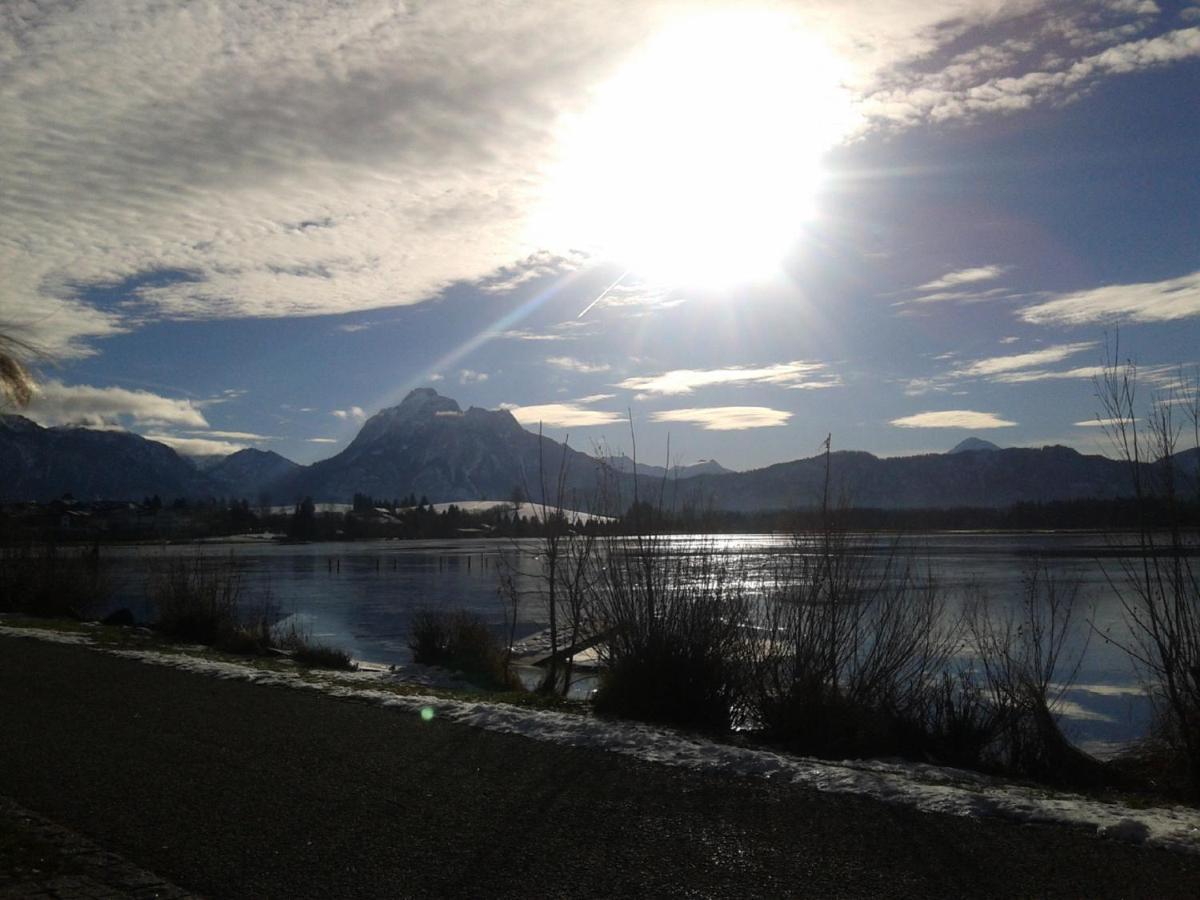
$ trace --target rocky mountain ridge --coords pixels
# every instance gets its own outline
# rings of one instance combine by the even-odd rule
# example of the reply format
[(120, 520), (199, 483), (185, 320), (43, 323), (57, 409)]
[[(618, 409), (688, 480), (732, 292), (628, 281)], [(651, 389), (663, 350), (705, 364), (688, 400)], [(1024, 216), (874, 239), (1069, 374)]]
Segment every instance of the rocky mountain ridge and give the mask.
[[(0, 416), (0, 500), (47, 500), (69, 492), (81, 499), (139, 499), (144, 496), (230, 496), (288, 504), (308, 495), (318, 502), (348, 502), (356, 492), (387, 500), (414, 494), (436, 502), (554, 496), (561, 466), (566, 500), (575, 508), (595, 508), (598, 491), (608, 493), (607, 511), (623, 507), (633, 495), (633, 462), (622, 456), (606, 462), (524, 429), (508, 411), (467, 408), (429, 388), (422, 388), (367, 420), (354, 440), (337, 455), (303, 467), (270, 451), (244, 450), (201, 472), (169, 448), (130, 433), (42, 427), (20, 416)], [(1128, 496), (1131, 492), (1130, 468), (1117, 460), (1081, 454), (1069, 447), (1003, 448), (970, 437), (949, 452), (883, 459), (861, 451), (836, 451), (828, 457), (833, 489), (855, 506), (884, 508), (1007, 507), (1014, 503)], [(665, 494), (673, 504), (745, 512), (810, 506), (819, 501), (826, 468), (825, 456), (814, 456), (744, 472), (731, 472), (711, 461), (671, 471)], [(639, 480), (656, 484), (667, 475), (666, 468), (637, 464)]]

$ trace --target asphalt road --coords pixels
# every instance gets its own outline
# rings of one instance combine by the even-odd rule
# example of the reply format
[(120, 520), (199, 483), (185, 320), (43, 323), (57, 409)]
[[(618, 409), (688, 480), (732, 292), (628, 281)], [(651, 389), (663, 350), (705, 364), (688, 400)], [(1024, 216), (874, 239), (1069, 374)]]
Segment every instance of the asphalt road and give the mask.
[(0, 793), (181, 886), (213, 898), (721, 896), (1200, 896), (1200, 858), (1108, 842), (1076, 830), (929, 814), (856, 797), (830, 795), (765, 781), (696, 774), (598, 752), (559, 747), (306, 692), (223, 681), (28, 639), (0, 638)]

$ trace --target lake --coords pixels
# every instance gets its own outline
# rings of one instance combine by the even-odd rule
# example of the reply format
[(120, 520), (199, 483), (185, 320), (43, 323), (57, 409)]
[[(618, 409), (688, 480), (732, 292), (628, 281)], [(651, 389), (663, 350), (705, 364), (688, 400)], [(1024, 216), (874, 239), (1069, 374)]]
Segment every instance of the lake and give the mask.
[[(316, 639), (348, 649), (356, 659), (387, 664), (409, 663), (408, 620), (416, 608), (464, 609), (476, 612), (502, 633), (506, 609), (498, 594), (499, 575), (504, 571), (535, 572), (541, 544), (535, 540), (456, 539), (439, 541), (386, 541), (309, 544), (283, 544), (261, 541), (178, 545), (105, 547), (101, 554), (111, 562), (118, 588), (113, 606), (127, 606), (140, 618), (149, 618), (145, 573), (155, 562), (175, 557), (232, 556), (242, 576), (246, 599), (255, 604), (267, 597), (282, 617), (295, 617)], [(932, 572), (946, 593), (952, 614), (972, 592), (984, 591), (999, 607), (1021, 598), (1023, 573), (1031, 561), (1040, 558), (1058, 579), (1079, 581), (1081, 602), (1074, 647), (1086, 649), (1074, 688), (1066, 695), (1062, 718), (1069, 735), (1086, 748), (1101, 754), (1146, 732), (1151, 711), (1126, 654), (1105, 636), (1121, 642), (1127, 635), (1119, 594), (1109, 577), (1119, 584), (1119, 562), (1104, 535), (1069, 533), (938, 533), (908, 536), (918, 561)], [(749, 560), (751, 571), (790, 549), (789, 539), (771, 535), (723, 535), (701, 538), (673, 537), (668, 544), (683, 553), (701, 547)], [(519, 616), (518, 638), (546, 627), (536, 579), (517, 577), (524, 600)]]

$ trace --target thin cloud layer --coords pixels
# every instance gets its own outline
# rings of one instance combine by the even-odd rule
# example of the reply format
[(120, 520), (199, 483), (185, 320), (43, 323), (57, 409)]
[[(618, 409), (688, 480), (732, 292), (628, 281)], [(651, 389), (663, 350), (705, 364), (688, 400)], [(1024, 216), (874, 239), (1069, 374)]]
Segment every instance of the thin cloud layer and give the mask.
[(170, 447), (180, 454), (187, 456), (225, 456), (248, 448), (247, 444), (223, 440), (189, 437), (180, 437), (175, 435), (159, 433), (148, 433), (143, 435), (146, 439), (158, 442)]
[(1055, 345), (1023, 353), (989, 358), (978, 360), (957, 370), (954, 374), (964, 376), (992, 377), (1059, 362), (1071, 356), (1098, 346), (1096, 341)]
[(556, 356), (546, 358), (546, 363), (554, 367), (583, 374), (593, 374), (607, 372), (611, 368), (608, 364), (596, 363), (591, 363), (568, 356)]
[(1061, 295), (1021, 310), (1021, 316), (1025, 321), (1036, 324), (1073, 325), (1119, 321), (1142, 323), (1170, 321), (1200, 316), (1200, 270), (1178, 278), (1155, 282), (1108, 286)]
[(116, 387), (97, 387), (89, 385), (65, 385), (55, 380), (46, 380), (38, 386), (34, 399), (24, 412), (30, 418), (42, 425), (86, 425), (96, 427), (166, 425), (208, 429), (208, 422), (192, 400), (167, 398), (144, 390), (132, 390)]
[(968, 268), (950, 272), (938, 278), (918, 286), (913, 290), (924, 292), (942, 291), (948, 288), (955, 288), (963, 285), (992, 280), (998, 277), (1008, 270), (1008, 267), (994, 264), (983, 266)]
[(891, 420), (890, 425), (903, 428), (948, 428), (978, 430), (1012, 427), (1019, 423), (1001, 418), (998, 414), (968, 410), (946, 410), (920, 413)]
[(791, 412), (758, 406), (727, 406), (722, 407), (688, 408), (653, 412), (650, 417), (655, 422), (695, 424), (705, 430), (714, 431), (742, 430), (785, 425), (792, 416)]
[(683, 369), (669, 371), (658, 375), (630, 377), (618, 383), (619, 387), (648, 394), (671, 395), (689, 394), (698, 388), (720, 385), (773, 384), (795, 389), (834, 387), (841, 382), (834, 376), (811, 377), (825, 369), (824, 364), (799, 361), (794, 361), (762, 367), (732, 367), (721, 369), (701, 370)]
[(521, 425), (543, 425), (549, 427), (566, 428), (608, 425), (626, 421), (624, 415), (588, 408), (582, 405), (586, 400), (578, 403), (557, 403), (523, 406), (504, 404), (502, 408), (507, 409)]

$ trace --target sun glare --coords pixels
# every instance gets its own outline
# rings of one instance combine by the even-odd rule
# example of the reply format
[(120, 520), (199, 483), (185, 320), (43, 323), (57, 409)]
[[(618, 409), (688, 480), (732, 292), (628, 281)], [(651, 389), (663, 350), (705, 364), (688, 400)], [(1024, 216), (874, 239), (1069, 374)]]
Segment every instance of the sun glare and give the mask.
[(645, 278), (676, 285), (723, 287), (750, 280), (773, 272), (811, 213), (822, 174), (822, 156), (851, 128), (852, 108), (840, 83), (839, 60), (783, 13), (716, 13), (687, 21), (652, 39), (613, 79), (597, 90), (590, 110), (563, 123), (560, 164), (551, 181), (548, 203), (536, 226), (542, 235), (613, 261)]

